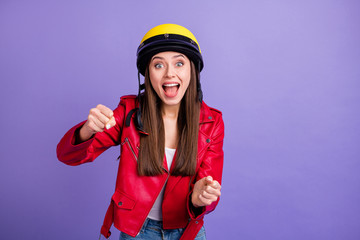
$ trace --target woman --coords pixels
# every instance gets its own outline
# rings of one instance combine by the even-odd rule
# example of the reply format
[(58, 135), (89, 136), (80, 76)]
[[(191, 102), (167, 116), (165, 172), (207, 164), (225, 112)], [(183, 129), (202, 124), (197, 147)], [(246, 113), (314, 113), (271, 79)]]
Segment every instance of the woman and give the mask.
[[(111, 235), (109, 230), (112, 224), (121, 231), (120, 239), (178, 239), (206, 239), (203, 224), (204, 215), (214, 210), (219, 200), (223, 160), (223, 147), (224, 127), (221, 112), (209, 107), (203, 102), (199, 74), (203, 67), (203, 62), (199, 45), (191, 32), (182, 26), (171, 24), (165, 24), (152, 28), (143, 38), (137, 52), (137, 65), (139, 73), (139, 96), (123, 96), (114, 112), (102, 104), (90, 110), (87, 120), (75, 126), (66, 133), (58, 145), (57, 154), (59, 160), (69, 165), (77, 165), (92, 161), (110, 146), (121, 145), (121, 152), (116, 187), (100, 233), (107, 238)], [(140, 73), (145, 77), (145, 83), (140, 85)]]

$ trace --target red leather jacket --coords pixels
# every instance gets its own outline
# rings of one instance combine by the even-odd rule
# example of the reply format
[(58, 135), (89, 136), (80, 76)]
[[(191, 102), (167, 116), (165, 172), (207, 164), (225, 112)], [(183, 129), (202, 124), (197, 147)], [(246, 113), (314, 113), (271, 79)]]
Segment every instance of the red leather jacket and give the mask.
[(196, 209), (191, 203), (190, 196), (195, 182), (203, 177), (211, 176), (221, 184), (223, 161), (223, 149), (224, 127), (221, 112), (209, 107), (203, 102), (201, 106), (198, 145), (198, 152), (196, 176), (190, 177), (172, 176), (170, 173), (175, 161), (174, 160), (169, 172), (164, 156), (164, 171), (162, 175), (152, 176), (138, 176), (137, 171), (137, 159), (140, 142), (140, 133), (136, 128), (132, 119), (129, 127), (124, 124), (129, 112), (136, 107), (136, 96), (123, 96), (117, 108), (113, 111), (116, 122), (115, 126), (103, 132), (96, 133), (92, 138), (85, 142), (75, 145), (76, 133), (85, 122), (80, 123), (69, 130), (60, 141), (57, 147), (57, 153), (58, 159), (66, 164), (73, 166), (92, 161), (110, 146), (121, 145), (121, 152), (115, 190), (102, 227), (101, 232), (107, 239), (111, 234), (109, 230), (112, 224), (121, 231), (134, 237), (139, 233), (146, 218), (163, 186), (166, 182), (162, 206), (163, 220), (164, 229), (186, 228), (181, 239), (194, 239), (203, 224), (203, 216), (216, 208), (217, 201), (208, 206)]

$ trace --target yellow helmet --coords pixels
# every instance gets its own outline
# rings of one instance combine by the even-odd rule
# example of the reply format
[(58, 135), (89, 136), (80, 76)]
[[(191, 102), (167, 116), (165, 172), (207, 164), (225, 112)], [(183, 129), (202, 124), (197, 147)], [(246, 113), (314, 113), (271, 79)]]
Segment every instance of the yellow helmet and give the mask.
[(199, 72), (202, 70), (204, 65), (201, 53), (200, 47), (194, 35), (186, 28), (176, 24), (163, 24), (155, 27), (149, 30), (142, 39), (140, 44), (137, 50), (137, 67), (139, 72), (143, 75), (145, 75), (145, 70), (151, 57), (156, 54), (160, 52), (169, 51), (173, 51), (182, 53), (186, 55), (189, 59), (193, 61)]

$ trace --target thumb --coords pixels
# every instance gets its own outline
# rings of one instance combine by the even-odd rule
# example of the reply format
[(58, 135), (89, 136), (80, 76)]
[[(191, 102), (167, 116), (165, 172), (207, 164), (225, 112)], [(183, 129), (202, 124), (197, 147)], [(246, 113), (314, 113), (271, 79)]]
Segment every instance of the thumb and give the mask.
[(116, 125), (116, 122), (114, 117), (112, 116), (106, 125), (106, 129), (110, 129), (112, 127)]
[(205, 179), (205, 183), (207, 184), (211, 184), (213, 180), (214, 179), (210, 176), (207, 176)]

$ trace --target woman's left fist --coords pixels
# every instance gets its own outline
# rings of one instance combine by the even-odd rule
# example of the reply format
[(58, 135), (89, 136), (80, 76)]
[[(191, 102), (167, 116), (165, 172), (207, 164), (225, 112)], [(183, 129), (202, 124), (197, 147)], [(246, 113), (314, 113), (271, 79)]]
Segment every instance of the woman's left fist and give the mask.
[(207, 176), (197, 181), (194, 186), (193, 192), (191, 198), (192, 204), (196, 207), (208, 206), (209, 205), (216, 201), (221, 194), (221, 186), (218, 181), (214, 180), (211, 176)]

